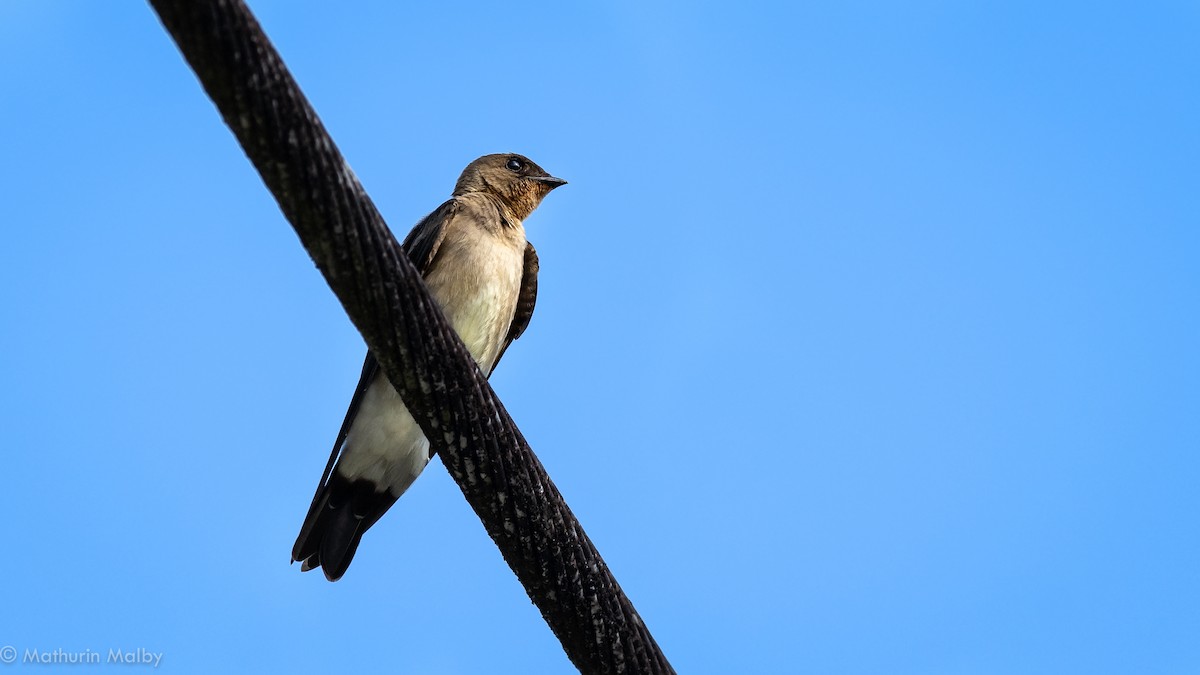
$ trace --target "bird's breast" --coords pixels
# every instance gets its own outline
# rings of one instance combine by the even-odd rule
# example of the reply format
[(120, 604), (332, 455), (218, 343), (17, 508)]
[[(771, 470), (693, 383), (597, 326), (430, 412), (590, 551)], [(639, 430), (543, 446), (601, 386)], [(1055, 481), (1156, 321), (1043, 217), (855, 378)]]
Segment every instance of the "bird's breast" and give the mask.
[(454, 328), (484, 373), (490, 373), (512, 322), (521, 285), (524, 262), (524, 238), (513, 233), (486, 233), (482, 237), (469, 240), (448, 240), (443, 242), (438, 261), (426, 279), (426, 283)]

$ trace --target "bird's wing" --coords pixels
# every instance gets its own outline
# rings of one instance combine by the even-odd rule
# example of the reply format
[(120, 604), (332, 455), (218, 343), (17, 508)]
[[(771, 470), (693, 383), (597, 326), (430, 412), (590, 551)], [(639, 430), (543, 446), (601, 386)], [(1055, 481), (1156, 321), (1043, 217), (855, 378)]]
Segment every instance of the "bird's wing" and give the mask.
[[(446, 224), (458, 213), (460, 206), (458, 200), (452, 199), (445, 202), (419, 222), (409, 233), (402, 244), (402, 248), (423, 278), (431, 268), (446, 231)], [(339, 431), (306, 519), (306, 527), (314, 521), (313, 516), (325, 487), (328, 483), (341, 449), (367, 390), (379, 372), (379, 366), (373, 354), (368, 350), (360, 378)], [(302, 530), (301, 539), (306, 535)]]
[(446, 232), (446, 224), (460, 213), (461, 205), (457, 199), (451, 199), (445, 202), (419, 222), (410, 232), (402, 244), (402, 248), (423, 278), (427, 275), (437, 254)]
[(539, 261), (535, 247), (527, 240), (524, 255), (524, 264), (521, 285), (513, 319), (503, 345), (493, 364), (493, 369), (513, 341), (521, 336), (529, 324), (535, 308), (537, 293), (537, 279), (539, 268)]

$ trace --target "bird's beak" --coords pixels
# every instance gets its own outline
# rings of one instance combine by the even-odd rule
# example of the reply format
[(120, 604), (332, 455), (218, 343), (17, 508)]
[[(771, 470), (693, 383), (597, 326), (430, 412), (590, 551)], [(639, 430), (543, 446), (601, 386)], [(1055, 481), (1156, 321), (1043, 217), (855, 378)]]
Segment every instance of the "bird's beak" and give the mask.
[(541, 176), (539, 177), (534, 177), (535, 180), (547, 186), (551, 189), (567, 184), (567, 181), (563, 179), (551, 176)]

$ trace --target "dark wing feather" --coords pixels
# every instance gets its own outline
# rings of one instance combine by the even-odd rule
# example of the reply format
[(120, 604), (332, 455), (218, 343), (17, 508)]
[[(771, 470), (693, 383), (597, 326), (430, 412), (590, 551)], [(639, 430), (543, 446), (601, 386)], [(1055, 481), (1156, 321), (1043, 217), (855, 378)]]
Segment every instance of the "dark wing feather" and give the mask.
[(529, 324), (535, 308), (537, 293), (537, 279), (539, 268), (539, 261), (536, 250), (532, 244), (527, 241), (524, 257), (524, 266), (521, 286), (512, 323), (503, 345), (493, 365), (493, 369), (513, 341), (521, 336)]
[(445, 202), (419, 222), (410, 232), (402, 244), (402, 248), (423, 278), (431, 268), (446, 231), (445, 224), (457, 214), (460, 206), (456, 198)]
[[(314, 531), (322, 528), (319, 516), (330, 496), (331, 477), (341, 449), (367, 390), (379, 373), (379, 366), (374, 356), (368, 350), (360, 378), (339, 431), (301, 531), (293, 549), (292, 560), (306, 560), (316, 552), (323, 539), (322, 533)], [(457, 212), (460, 204), (452, 198), (444, 203), (420, 221), (410, 232), (402, 244), (402, 248), (422, 276), (426, 276), (436, 257), (445, 233), (445, 225)]]
[(317, 516), (323, 507), (326, 489), (341, 449), (364, 396), (367, 390), (379, 371), (378, 362), (368, 350), (360, 378), (337, 436), (332, 451), (305, 519), (304, 524), (295, 544), (292, 555), (293, 561), (306, 559), (315, 552), (314, 548), (320, 544), (320, 538), (312, 538), (313, 530), (320, 520)]

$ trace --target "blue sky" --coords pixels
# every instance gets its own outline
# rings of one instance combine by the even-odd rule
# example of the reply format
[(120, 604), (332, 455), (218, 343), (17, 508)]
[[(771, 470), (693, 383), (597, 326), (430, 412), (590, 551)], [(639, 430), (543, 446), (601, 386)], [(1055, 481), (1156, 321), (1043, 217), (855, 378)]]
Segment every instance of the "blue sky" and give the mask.
[[(552, 194), (526, 225), (543, 261), (534, 322), (495, 372), (493, 384), (679, 672), (1000, 674), (1200, 672), (1200, 414), (1200, 200), (1199, 12), (1193, 3), (777, 3), (450, 4), (274, 2), (251, 5), (380, 209), (399, 235), (446, 197), (463, 165), (485, 152), (520, 151), (572, 184)], [(363, 344), (147, 5), (10, 0), (0, 5), (3, 247), (0, 251), (0, 423), (4, 425), (0, 646), (70, 652), (145, 649), (163, 654), (160, 670), (180, 673), (357, 670), (411, 673), (571, 673), (566, 657), (437, 460), (366, 539), (345, 579), (333, 585), (286, 562), (360, 368)]]

